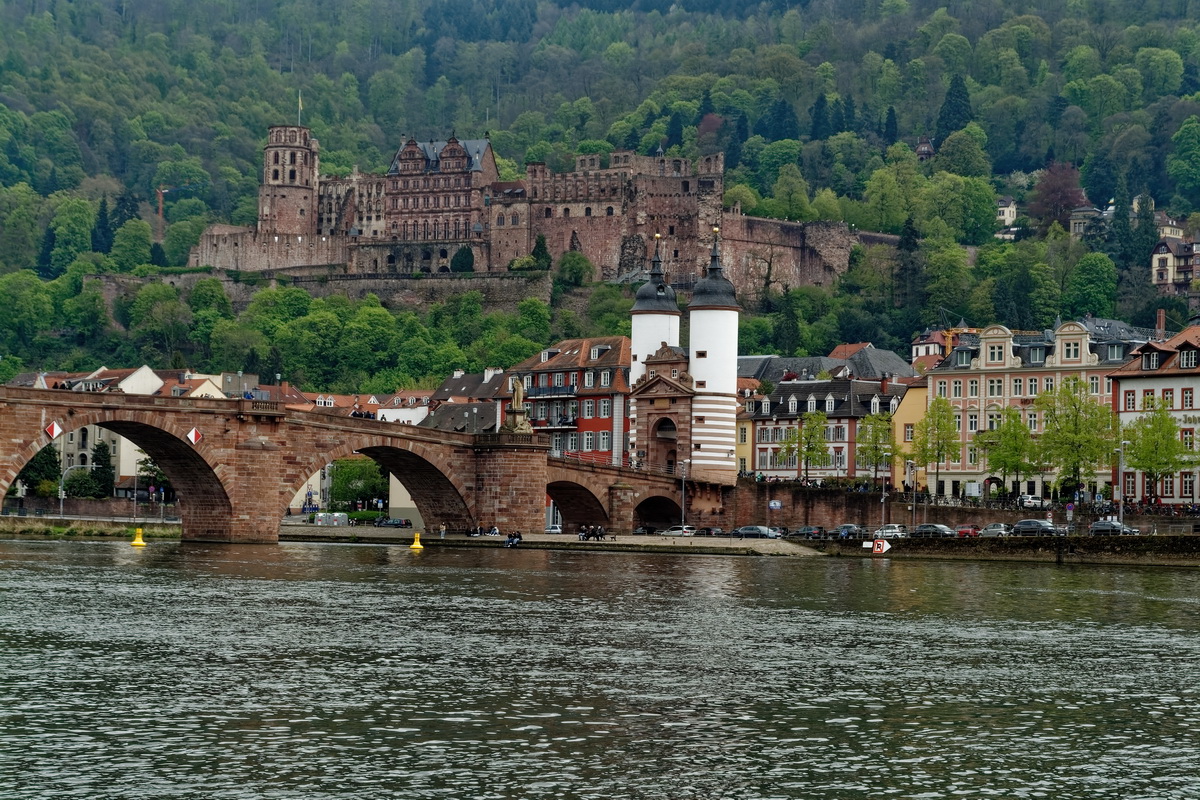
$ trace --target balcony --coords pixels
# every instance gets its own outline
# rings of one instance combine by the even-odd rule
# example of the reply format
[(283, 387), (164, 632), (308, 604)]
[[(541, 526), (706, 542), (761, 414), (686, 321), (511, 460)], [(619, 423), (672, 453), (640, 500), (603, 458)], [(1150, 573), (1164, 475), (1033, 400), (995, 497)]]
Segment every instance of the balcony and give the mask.
[(578, 387), (577, 385), (569, 385), (567, 386), (532, 387), (527, 390), (527, 398), (533, 398), (564, 397), (575, 397)]
[(535, 419), (531, 421), (534, 428), (541, 430), (575, 430), (577, 427), (577, 419), (563, 416), (550, 419)]

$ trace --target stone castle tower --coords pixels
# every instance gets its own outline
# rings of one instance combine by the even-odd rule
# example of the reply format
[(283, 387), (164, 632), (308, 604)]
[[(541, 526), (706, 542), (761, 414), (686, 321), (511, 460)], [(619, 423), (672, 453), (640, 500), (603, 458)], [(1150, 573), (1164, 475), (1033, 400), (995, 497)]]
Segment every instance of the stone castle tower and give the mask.
[(289, 125), (269, 127), (267, 144), (264, 150), (263, 174), (260, 187), (258, 228), (260, 233), (310, 236), (316, 232), (316, 199), (319, 187), (319, 145), (307, 127)]

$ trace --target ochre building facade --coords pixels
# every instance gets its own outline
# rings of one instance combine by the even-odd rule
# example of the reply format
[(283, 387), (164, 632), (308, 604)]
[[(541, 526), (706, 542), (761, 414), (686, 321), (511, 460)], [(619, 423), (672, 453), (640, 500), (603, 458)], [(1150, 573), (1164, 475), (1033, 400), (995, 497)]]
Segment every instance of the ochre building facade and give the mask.
[(687, 285), (703, 276), (712, 228), (720, 228), (729, 278), (739, 291), (753, 297), (768, 289), (830, 284), (847, 268), (854, 237), (842, 223), (793, 223), (742, 216), (738, 209), (723, 209), (724, 165), (721, 153), (697, 159), (638, 155), (629, 151), (578, 156), (572, 173), (554, 173), (543, 163), (528, 164), (523, 181), (501, 181), (489, 140), (405, 141), (384, 174), (354, 172), (344, 177), (321, 176), (318, 141), (304, 126), (272, 126), (265, 147), (256, 228), (217, 225), (207, 230), (192, 254), (192, 263), (230, 270), (268, 272), (315, 266), (342, 266), (352, 274), (408, 275), (447, 272), (456, 253), (464, 247), (472, 251), (474, 272), (505, 272), (513, 260), (530, 254), (539, 235), (544, 236), (552, 256), (578, 249), (592, 261), (603, 281), (643, 277), (657, 233), (664, 271), (671, 283)]

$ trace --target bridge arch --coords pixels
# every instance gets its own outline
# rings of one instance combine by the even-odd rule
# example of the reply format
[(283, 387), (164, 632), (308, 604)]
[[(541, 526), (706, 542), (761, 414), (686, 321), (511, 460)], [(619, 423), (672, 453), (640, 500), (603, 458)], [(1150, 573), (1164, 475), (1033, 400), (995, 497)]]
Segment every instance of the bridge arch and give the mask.
[[(290, 492), (281, 497), (279, 513), (282, 517), (289, 501), (311, 475), (333, 461), (360, 455), (374, 460), (386, 474), (394, 475), (409, 493), (428, 529), (433, 529), (445, 522), (449, 531), (462, 531), (487, 521), (478, 519), (473, 492), (467, 491), (474, 485), (474, 475), (463, 475), (461, 467), (457, 468), (444, 445), (438, 446), (422, 441), (404, 439), (391, 430), (386, 434), (365, 434), (348, 437), (332, 448), (316, 453), (301, 463), (301, 470), (288, 476)], [(470, 452), (462, 447), (462, 455), (469, 458)]]
[[(113, 407), (76, 411), (72, 408), (56, 420), (65, 434), (93, 425), (116, 433), (140, 448), (165, 474), (182, 499), (178, 507), (185, 539), (226, 538), (232, 516), (232, 503), (225, 484), (230, 477), (203, 440), (194, 446), (187, 438), (188, 429), (171, 421), (168, 415), (148, 410)], [(0, 475), (0, 491), (6, 491), (18, 472), (43, 448), (54, 441), (42, 430), (39, 435), (18, 448), (11, 475)]]
[(635, 521), (642, 526), (656, 530), (662, 530), (681, 523), (682, 513), (678, 497), (671, 497), (657, 492), (640, 497), (634, 511)]
[(547, 493), (557, 506), (562, 519), (563, 530), (568, 534), (578, 530), (581, 525), (602, 525), (607, 528), (612, 529), (612, 522), (604, 501), (591, 489), (577, 482), (568, 480), (554, 480), (547, 484)]

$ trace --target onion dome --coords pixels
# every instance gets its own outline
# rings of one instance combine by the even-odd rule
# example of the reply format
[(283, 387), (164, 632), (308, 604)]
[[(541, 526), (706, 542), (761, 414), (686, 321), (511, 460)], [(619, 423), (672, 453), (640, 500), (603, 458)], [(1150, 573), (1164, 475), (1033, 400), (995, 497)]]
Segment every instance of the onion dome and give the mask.
[(655, 252), (653, 257), (649, 280), (637, 291), (635, 302), (630, 313), (639, 313), (680, 314), (674, 289), (666, 282), (662, 267), (659, 245), (659, 235), (655, 234)]
[(714, 236), (710, 262), (705, 276), (695, 285), (692, 298), (688, 306), (689, 310), (707, 308), (740, 310), (733, 284), (724, 275), (719, 253), (717, 238), (718, 229), (713, 228)]

